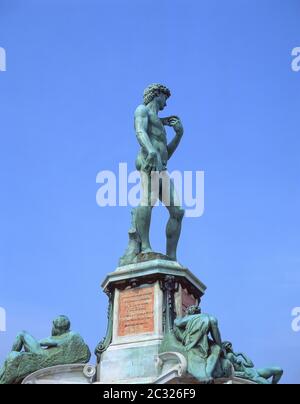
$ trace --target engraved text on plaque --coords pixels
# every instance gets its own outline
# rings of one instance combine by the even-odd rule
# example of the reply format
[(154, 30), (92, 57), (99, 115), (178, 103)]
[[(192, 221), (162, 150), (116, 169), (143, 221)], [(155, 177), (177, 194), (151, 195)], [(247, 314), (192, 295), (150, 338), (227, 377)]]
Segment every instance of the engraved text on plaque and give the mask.
[(154, 332), (154, 288), (152, 285), (151, 287), (139, 288), (121, 291), (119, 297), (119, 318), (118, 335), (121, 336), (132, 335), (137, 334)]

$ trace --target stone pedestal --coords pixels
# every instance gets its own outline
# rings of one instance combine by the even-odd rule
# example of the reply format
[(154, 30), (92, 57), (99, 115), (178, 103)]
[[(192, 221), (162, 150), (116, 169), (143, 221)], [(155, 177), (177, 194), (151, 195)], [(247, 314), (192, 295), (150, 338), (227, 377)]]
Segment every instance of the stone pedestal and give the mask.
[(98, 349), (99, 360), (97, 378), (99, 383), (153, 383), (160, 374), (155, 360), (158, 356), (160, 346), (165, 334), (172, 330), (174, 319), (182, 315), (186, 307), (193, 304), (199, 304), (206, 288), (190, 271), (176, 262), (160, 259), (155, 259), (118, 268), (115, 272), (108, 274), (103, 283), (102, 287), (109, 297), (109, 323), (106, 337)]

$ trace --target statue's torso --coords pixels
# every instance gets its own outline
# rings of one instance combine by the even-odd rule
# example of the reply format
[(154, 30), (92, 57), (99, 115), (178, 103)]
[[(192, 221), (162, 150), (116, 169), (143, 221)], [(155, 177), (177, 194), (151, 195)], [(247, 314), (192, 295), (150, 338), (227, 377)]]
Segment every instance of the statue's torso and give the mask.
[[(167, 144), (167, 137), (165, 128), (160, 119), (157, 115), (148, 109), (148, 122), (147, 133), (150, 140), (156, 152), (160, 155), (164, 170), (167, 166), (168, 157)], [(140, 170), (143, 166), (146, 160), (148, 154), (147, 151), (141, 148), (137, 160), (137, 169)]]
[(208, 356), (210, 346), (209, 345), (209, 340), (208, 335), (210, 331), (211, 323), (210, 316), (205, 314), (195, 314), (189, 316), (184, 335), (184, 343), (188, 351), (192, 346), (197, 349), (198, 354), (204, 358)]

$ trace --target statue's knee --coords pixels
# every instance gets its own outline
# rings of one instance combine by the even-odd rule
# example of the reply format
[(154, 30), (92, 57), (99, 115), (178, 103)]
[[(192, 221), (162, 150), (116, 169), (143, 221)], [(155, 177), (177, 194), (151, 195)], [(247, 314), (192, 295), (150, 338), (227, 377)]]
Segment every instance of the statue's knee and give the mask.
[(283, 373), (283, 369), (279, 367), (275, 367), (274, 369), (274, 373), (279, 376), (282, 376), (284, 372)]
[(179, 216), (180, 220), (182, 220), (185, 214), (185, 210), (183, 208), (179, 208)]
[(151, 213), (152, 207), (147, 204), (146, 205), (142, 205), (137, 207), (136, 214), (136, 220), (140, 220), (140, 219), (148, 216), (152, 214)]
[(218, 322), (217, 318), (216, 318), (212, 316), (210, 316), (211, 325), (214, 327), (218, 327)]
[(182, 221), (183, 217), (184, 217), (185, 211), (182, 207), (173, 207), (170, 212), (171, 216), (172, 217), (177, 220), (180, 221)]

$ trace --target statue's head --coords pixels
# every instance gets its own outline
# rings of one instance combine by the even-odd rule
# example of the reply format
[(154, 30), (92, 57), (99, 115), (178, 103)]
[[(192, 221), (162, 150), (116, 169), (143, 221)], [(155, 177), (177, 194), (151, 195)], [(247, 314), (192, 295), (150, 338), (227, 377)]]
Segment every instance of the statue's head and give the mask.
[(193, 305), (191, 306), (190, 306), (186, 309), (185, 313), (186, 315), (190, 315), (201, 314), (201, 310), (199, 306)]
[(148, 105), (149, 103), (155, 99), (157, 100), (159, 106), (159, 110), (163, 110), (166, 106), (166, 101), (171, 95), (171, 93), (169, 89), (163, 85), (161, 84), (156, 83), (149, 85), (144, 91), (144, 105)]
[(229, 353), (233, 351), (232, 343), (228, 341), (224, 341), (222, 344), (222, 348), (227, 352), (225, 353)]
[(71, 324), (69, 318), (66, 316), (63, 315), (59, 316), (53, 321), (52, 336), (59, 336), (68, 333), (70, 330)]

